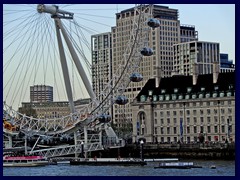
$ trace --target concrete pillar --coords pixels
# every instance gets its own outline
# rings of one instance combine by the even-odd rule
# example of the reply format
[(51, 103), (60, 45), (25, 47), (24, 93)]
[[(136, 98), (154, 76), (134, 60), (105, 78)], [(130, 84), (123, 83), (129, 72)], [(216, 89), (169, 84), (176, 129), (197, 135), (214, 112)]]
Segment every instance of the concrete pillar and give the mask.
[(213, 61), (213, 82), (214, 84), (217, 83), (218, 77), (220, 70), (220, 66), (219, 62), (215, 61), (214, 63)]

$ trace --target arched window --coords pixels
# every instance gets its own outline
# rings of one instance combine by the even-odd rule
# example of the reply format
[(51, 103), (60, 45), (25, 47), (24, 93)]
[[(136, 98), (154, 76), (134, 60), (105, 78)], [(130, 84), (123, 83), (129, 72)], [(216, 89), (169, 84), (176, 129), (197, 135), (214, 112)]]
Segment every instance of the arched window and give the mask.
[(137, 131), (138, 133), (137, 134), (143, 135), (147, 132), (146, 123), (146, 116), (145, 112), (141, 111), (140, 113), (139, 111), (138, 118), (138, 122), (136, 123), (140, 126), (137, 126)]

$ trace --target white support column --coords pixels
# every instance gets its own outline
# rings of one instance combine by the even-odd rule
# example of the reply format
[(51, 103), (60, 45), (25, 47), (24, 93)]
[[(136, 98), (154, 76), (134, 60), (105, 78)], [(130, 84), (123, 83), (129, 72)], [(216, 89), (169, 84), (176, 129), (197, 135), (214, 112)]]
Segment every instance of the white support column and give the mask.
[(9, 141), (8, 148), (12, 148), (12, 137), (13, 136), (9, 135), (8, 136)]
[(27, 136), (25, 136), (25, 155), (27, 155)]
[(92, 87), (83, 68), (83, 67), (76, 53), (70, 40), (69, 39), (69, 38), (64, 28), (61, 23), (60, 19), (54, 19), (58, 21), (58, 24), (61, 30), (68, 47), (74, 62), (77, 68), (78, 72), (81, 77), (86, 88), (92, 100), (96, 100), (96, 98), (95, 94), (92, 89)]
[(100, 130), (99, 135), (99, 145), (100, 143), (102, 147), (102, 130)]
[(68, 71), (66, 59), (64, 51), (63, 46), (59, 29), (60, 28), (59, 24), (61, 24), (60, 19), (56, 18), (55, 21), (56, 30), (58, 42), (60, 58), (62, 68), (65, 84), (65, 86), (67, 93), (69, 103), (71, 112), (74, 113), (75, 111), (73, 99), (72, 92), (72, 90), (70, 82), (69, 73)]
[(77, 131), (74, 132), (74, 137), (75, 151), (75, 157), (76, 159), (79, 155), (79, 152), (78, 154), (76, 150), (77, 148), (77, 139), (78, 141), (77, 136)]
[[(87, 130), (87, 126), (84, 126), (84, 146), (87, 147), (88, 141), (88, 135)], [(85, 158), (87, 158), (87, 154), (88, 150), (84, 151), (85, 153)], [(85, 149), (85, 148), (84, 147), (84, 149)]]

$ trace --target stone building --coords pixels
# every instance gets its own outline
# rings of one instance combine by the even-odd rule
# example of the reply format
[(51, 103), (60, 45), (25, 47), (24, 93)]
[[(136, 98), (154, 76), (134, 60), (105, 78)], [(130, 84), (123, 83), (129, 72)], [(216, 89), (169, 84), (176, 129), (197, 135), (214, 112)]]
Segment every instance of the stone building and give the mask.
[(133, 142), (138, 141), (138, 139), (142, 137), (146, 138), (146, 142), (175, 143), (182, 141), (185, 143), (193, 143), (198, 141), (199, 132), (203, 134), (205, 138), (205, 141), (216, 142), (235, 141), (235, 72), (219, 73), (215, 72), (212, 74), (205, 74), (197, 75), (197, 77), (191, 76), (180, 76), (162, 77), (157, 88), (155, 84), (155, 79), (149, 79), (143, 88), (134, 100), (132, 104), (133, 120)]

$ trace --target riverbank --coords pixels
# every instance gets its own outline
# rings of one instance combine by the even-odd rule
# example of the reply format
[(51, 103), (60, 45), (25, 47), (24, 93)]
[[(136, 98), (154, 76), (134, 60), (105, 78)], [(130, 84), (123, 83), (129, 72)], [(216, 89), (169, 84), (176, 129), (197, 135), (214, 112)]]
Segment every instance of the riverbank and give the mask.
[[(180, 158), (203, 159), (218, 159), (235, 160), (235, 144), (220, 144), (216, 145), (196, 144), (144, 144), (143, 149), (143, 154), (144, 158)], [(141, 152), (140, 145), (138, 144), (127, 144), (126, 146), (118, 149), (105, 149), (104, 151), (92, 152), (92, 156), (101, 157), (131, 157), (136, 158), (140, 156), (140, 150)]]

